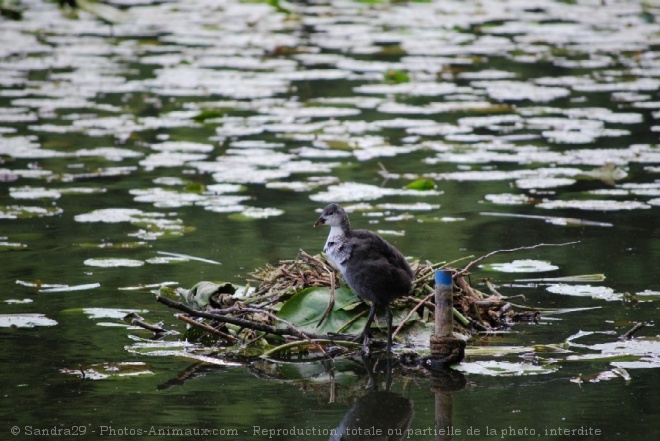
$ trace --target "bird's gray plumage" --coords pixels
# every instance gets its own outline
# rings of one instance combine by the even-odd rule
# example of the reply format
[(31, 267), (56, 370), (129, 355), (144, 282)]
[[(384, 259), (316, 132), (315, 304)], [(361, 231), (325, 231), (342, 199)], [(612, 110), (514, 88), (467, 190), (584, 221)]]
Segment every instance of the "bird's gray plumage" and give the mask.
[(331, 227), (324, 249), (330, 261), (340, 272), (348, 285), (360, 298), (371, 303), (371, 310), (363, 333), (365, 340), (365, 351), (369, 350), (367, 334), (376, 309), (380, 306), (385, 306), (388, 317), (388, 350), (391, 343), (391, 312), (388, 304), (394, 299), (412, 292), (414, 274), (403, 255), (392, 245), (374, 232), (360, 229), (352, 230), (348, 217), (341, 205), (332, 203), (325, 208), (314, 226), (325, 224)]

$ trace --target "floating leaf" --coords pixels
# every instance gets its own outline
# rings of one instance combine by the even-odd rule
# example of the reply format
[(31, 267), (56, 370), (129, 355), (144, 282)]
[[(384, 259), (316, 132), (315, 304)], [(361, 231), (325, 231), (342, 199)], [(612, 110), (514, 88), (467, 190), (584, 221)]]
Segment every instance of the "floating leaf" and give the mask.
[(41, 326), (53, 326), (57, 325), (57, 321), (47, 318), (44, 314), (36, 313), (21, 313), (17, 314), (0, 314), (0, 327), (7, 327), (30, 328)]
[(120, 258), (91, 258), (84, 261), (83, 263), (88, 266), (101, 267), (109, 268), (116, 267), (138, 267), (144, 265), (144, 261), (132, 259)]
[(331, 311), (320, 327), (316, 327), (322, 317), (330, 299), (330, 289), (323, 287), (311, 287), (301, 291), (285, 302), (278, 313), (279, 317), (292, 323), (300, 329), (304, 331), (319, 333), (338, 332), (340, 329), (342, 333), (357, 333), (361, 332), (366, 322), (366, 317), (362, 317), (353, 323), (347, 328), (343, 329), (349, 322), (355, 318), (355, 313), (346, 311), (346, 307), (360, 302), (348, 288), (339, 288), (335, 290), (335, 302)]
[(475, 374), (493, 376), (519, 376), (530, 375), (547, 374), (555, 371), (559, 368), (554, 365), (540, 365), (528, 363), (517, 363), (491, 360), (485, 361), (463, 362), (453, 367), (454, 369), (469, 374)]
[(416, 190), (432, 190), (436, 188), (436, 184), (433, 180), (429, 179), (418, 179), (406, 185), (406, 188)]
[(587, 285), (554, 284), (547, 287), (546, 290), (552, 293), (567, 295), (583, 297), (583, 296), (610, 301), (620, 300), (623, 296), (614, 292), (614, 290), (608, 287), (602, 287)]
[(546, 261), (533, 260), (529, 259), (524, 259), (522, 260), (517, 260), (507, 263), (496, 263), (480, 265), (484, 269), (509, 273), (534, 272), (556, 271), (559, 267)]
[(411, 80), (409, 74), (404, 71), (391, 69), (384, 72), (384, 80), (389, 83), (397, 84), (402, 83), (407, 83)]
[(190, 290), (182, 289), (177, 289), (178, 293), (183, 296), (187, 304), (194, 309), (202, 310), (211, 303), (211, 297), (217, 294), (227, 294), (232, 295), (237, 291), (238, 287), (229, 282), (222, 283), (218, 283), (207, 281), (202, 281), (195, 284)]

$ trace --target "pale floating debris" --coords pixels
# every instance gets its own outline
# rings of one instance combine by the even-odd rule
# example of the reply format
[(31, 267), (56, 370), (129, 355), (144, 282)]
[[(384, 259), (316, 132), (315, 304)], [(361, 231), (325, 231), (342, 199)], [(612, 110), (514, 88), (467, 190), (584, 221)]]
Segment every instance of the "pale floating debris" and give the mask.
[(483, 88), (491, 98), (500, 101), (515, 101), (528, 100), (534, 102), (547, 102), (570, 95), (570, 90), (562, 87), (553, 87), (539, 86), (532, 84), (519, 81), (509, 81), (503, 80), (501, 81), (475, 81), (470, 84), (476, 88)]
[(146, 263), (159, 265), (160, 264), (171, 264), (176, 263), (187, 262), (190, 260), (182, 257), (154, 257), (145, 260)]
[(524, 189), (541, 189), (554, 188), (558, 187), (572, 185), (577, 181), (575, 179), (565, 178), (556, 178), (548, 177), (546, 178), (525, 178), (516, 180), (515, 184), (517, 188)]
[(110, 161), (121, 161), (128, 158), (144, 157), (143, 153), (132, 150), (113, 147), (98, 147), (100, 148), (88, 149), (83, 149), (77, 150), (73, 155), (77, 157), (97, 157), (106, 159)]
[(532, 203), (533, 199), (529, 196), (522, 194), (518, 194), (505, 193), (501, 194), (488, 194), (483, 197), (487, 201), (497, 205), (528, 205)]
[(67, 188), (62, 188), (58, 190), (62, 195), (80, 195), (101, 194), (106, 193), (107, 189), (103, 188), (87, 187), (71, 187)]
[(241, 185), (235, 184), (211, 184), (206, 186), (206, 190), (214, 195), (237, 192), (242, 191), (246, 188)]
[(445, 123), (438, 123), (431, 125), (427, 125), (407, 128), (406, 132), (410, 134), (433, 137), (470, 133), (473, 129), (470, 127), (461, 127), (456, 125)]
[(128, 192), (136, 197), (134, 197), (135, 202), (152, 203), (155, 207), (162, 208), (176, 208), (193, 205), (206, 199), (204, 195), (194, 193), (180, 192), (158, 188), (146, 189), (133, 189)]
[(401, 94), (413, 96), (437, 96), (460, 92), (460, 88), (452, 83), (422, 82), (414, 83), (389, 84), (366, 84), (352, 88), (355, 93), (388, 95), (389, 94)]
[(536, 207), (544, 209), (576, 209), (594, 211), (612, 211), (627, 210), (648, 209), (652, 207), (649, 204), (636, 201), (593, 200), (562, 200), (550, 201), (546, 200), (536, 205)]
[(467, 126), (477, 128), (491, 128), (503, 126), (507, 127), (508, 129), (515, 128), (522, 128), (523, 119), (520, 115), (514, 114), (505, 114), (501, 115), (482, 116), (466, 117), (458, 119), (458, 124), (461, 126)]
[(560, 283), (551, 285), (546, 288), (550, 293), (558, 294), (582, 297), (589, 297), (602, 300), (613, 301), (621, 300), (622, 296), (623, 295), (615, 293), (613, 288), (588, 285), (572, 285)]
[(310, 182), (302, 182), (298, 181), (294, 182), (279, 182), (269, 182), (266, 184), (266, 188), (281, 190), (287, 190), (296, 192), (300, 192), (311, 191), (319, 186), (315, 184)]
[(582, 92), (603, 92), (626, 91), (657, 91), (660, 86), (660, 81), (650, 78), (642, 78), (630, 81), (626, 81), (606, 83), (597, 83), (577, 85), (573, 86), (574, 90)]
[(373, 146), (358, 148), (353, 151), (354, 156), (360, 161), (365, 161), (381, 157), (394, 157), (403, 154), (410, 153), (419, 149), (419, 147), (414, 145), (406, 146), (391, 146), (382, 145), (378, 146)]
[(152, 144), (150, 147), (151, 149), (162, 152), (183, 152), (206, 153), (212, 152), (214, 150), (214, 146), (210, 144), (206, 144), (193, 142), (175, 141), (168, 141), (157, 144)]
[(588, 275), (567, 276), (561, 277), (548, 277), (538, 278), (516, 279), (516, 282), (571, 282), (576, 283), (599, 282), (603, 282), (606, 278), (604, 274), (590, 274)]
[(84, 265), (96, 267), (112, 268), (117, 267), (139, 267), (144, 265), (144, 261), (132, 259), (122, 258), (91, 258), (84, 261)]
[(423, 190), (425, 191), (406, 189), (395, 189), (379, 187), (374, 185), (354, 183), (343, 183), (338, 185), (332, 185), (328, 187), (327, 191), (310, 196), (310, 199), (317, 202), (328, 202), (341, 201), (348, 202), (373, 200), (388, 196), (436, 196), (443, 193), (435, 190)]
[(61, 215), (63, 211), (60, 207), (48, 207), (48, 208), (29, 206), (0, 206), (0, 219), (25, 219), (37, 217), (46, 217)]
[(117, 289), (121, 291), (132, 291), (150, 289), (158, 288), (166, 286), (175, 286), (180, 283), (173, 281), (165, 282), (150, 284), (140, 285), (136, 286), (118, 287)]
[(112, 363), (97, 363), (81, 368), (72, 369), (68, 368), (61, 368), (59, 373), (78, 376), (88, 380), (103, 380), (113, 378), (132, 377), (142, 375), (152, 375), (153, 373), (145, 362), (114, 362)]
[(278, 216), (284, 214), (284, 210), (273, 208), (250, 207), (246, 207), (241, 213), (241, 215), (248, 218), (257, 219), (263, 219), (271, 217)]
[(290, 108), (284, 107), (261, 109), (262, 113), (277, 115), (289, 118), (341, 118), (359, 115), (362, 111), (356, 108), (342, 107), (334, 107), (308, 106), (310, 107)]
[(478, 79), (489, 80), (498, 80), (509, 79), (514, 78), (518, 76), (515, 72), (504, 71), (495, 69), (483, 69), (483, 70), (471, 72), (462, 72), (457, 75), (458, 78), (463, 79), (467, 79), (474, 80)]
[(541, 272), (554, 271), (560, 268), (559, 267), (550, 263), (551, 262), (529, 259), (522, 259), (520, 260), (515, 260), (511, 262), (503, 263), (496, 263), (480, 265), (480, 267), (491, 270), (508, 273), (522, 273)]
[(48, 189), (41, 187), (27, 187), (13, 187), (9, 189), (9, 193), (12, 198), (17, 199), (26, 199), (30, 200), (39, 199), (58, 199), (61, 197), (61, 193), (57, 190), (52, 189)]
[(78, 285), (74, 285), (72, 286), (66, 285), (54, 287), (44, 289), (40, 289), (39, 292), (44, 293), (70, 292), (77, 291), (81, 291), (99, 288), (101, 284), (97, 282), (95, 283), (84, 284)]
[(157, 253), (162, 255), (189, 260), (199, 261), (201, 262), (219, 265), (221, 265), (221, 263), (216, 261), (207, 259), (186, 254), (168, 252), (164, 251), (158, 251)]
[(58, 324), (57, 321), (51, 319), (40, 313), (20, 313), (16, 314), (0, 314), (0, 327), (33, 328), (39, 326), (54, 326)]
[(242, 140), (238, 140), (232, 141), (229, 145), (234, 148), (253, 149), (276, 149), (285, 148), (286, 144), (278, 142), (272, 142), (264, 140), (256, 139), (244, 139)]
[(91, 319), (117, 319), (121, 320), (127, 315), (133, 313), (140, 314), (144, 314), (150, 312), (147, 310), (132, 309), (112, 308), (104, 308), (97, 307), (93, 308), (83, 308), (82, 313), (86, 315)]
[(156, 184), (170, 186), (185, 186), (187, 182), (183, 179), (178, 177), (170, 177), (164, 176), (166, 177), (158, 177), (152, 180)]
[(180, 167), (190, 162), (199, 161), (206, 159), (207, 155), (198, 153), (174, 152), (165, 152), (161, 153), (149, 154), (146, 158), (140, 161), (140, 165), (149, 171), (162, 167)]
[(656, 357), (644, 357), (637, 361), (628, 361), (630, 362), (622, 361), (614, 361), (610, 363), (610, 365), (619, 368), (626, 369), (660, 368), (660, 358)]
[(606, 137), (612, 137), (625, 136), (630, 134), (629, 130), (604, 129), (590, 130), (587, 128), (584, 129), (574, 130), (560, 130), (544, 131), (541, 133), (543, 137), (554, 143), (570, 144), (588, 144), (594, 142), (597, 138)]
[(457, 370), (469, 374), (473, 374), (493, 376), (516, 376), (546, 374), (551, 373), (559, 368), (552, 366), (546, 366), (528, 363), (518, 363), (490, 360), (488, 361), (463, 362), (451, 367)]
[[(144, 216), (145, 213), (137, 209), (123, 209), (111, 208), (109, 209), (100, 209), (84, 214), (77, 215), (73, 218), (78, 222), (100, 222), (109, 223), (130, 222), (135, 219), (136, 216)], [(158, 214), (158, 216), (162, 216), (162, 214)]]
[(381, 210), (389, 210), (412, 211), (431, 211), (436, 210), (440, 208), (440, 204), (433, 204), (418, 202), (416, 203), (404, 203), (398, 204), (390, 203), (378, 204), (376, 207)]
[(0, 241), (0, 251), (12, 251), (25, 250), (29, 247), (26, 244), (15, 242)]
[(32, 300), (34, 299), (27, 298), (23, 298), (25, 299), (10, 299), (2, 300), (6, 303), (9, 304), (27, 304), (35, 302)]

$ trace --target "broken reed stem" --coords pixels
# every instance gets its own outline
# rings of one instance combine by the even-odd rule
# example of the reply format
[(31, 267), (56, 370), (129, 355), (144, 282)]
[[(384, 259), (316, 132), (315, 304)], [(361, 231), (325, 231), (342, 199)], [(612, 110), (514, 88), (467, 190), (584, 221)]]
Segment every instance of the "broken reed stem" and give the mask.
[(515, 248), (509, 249), (496, 250), (488, 253), (472, 261), (462, 269), (458, 271), (456, 275), (462, 276), (467, 274), (470, 268), (480, 262), (496, 254), (501, 253), (508, 252), (512, 252), (535, 249), (541, 247), (558, 247), (576, 244), (581, 241), (573, 241), (571, 242), (562, 243), (558, 244), (548, 244), (542, 243), (530, 246), (523, 246)]
[(193, 326), (201, 329), (207, 332), (221, 337), (233, 343), (237, 343), (238, 339), (231, 335), (221, 331), (211, 326), (196, 321), (182, 314), (176, 314), (177, 319)]
[(395, 330), (392, 335), (392, 339), (396, 338), (395, 337), (405, 324), (412, 316), (416, 311), (433, 297), (434, 297), (435, 293), (431, 293), (424, 298), (415, 305), (404, 319), (400, 323)]
[(150, 331), (156, 334), (162, 334), (167, 332), (166, 330), (159, 326), (150, 324), (142, 320), (137, 318), (133, 318), (131, 321), (131, 325), (137, 326)]
[(632, 339), (633, 335), (643, 327), (647, 324), (644, 322), (640, 322), (635, 325), (635, 326), (619, 337), (619, 340), (623, 341)]

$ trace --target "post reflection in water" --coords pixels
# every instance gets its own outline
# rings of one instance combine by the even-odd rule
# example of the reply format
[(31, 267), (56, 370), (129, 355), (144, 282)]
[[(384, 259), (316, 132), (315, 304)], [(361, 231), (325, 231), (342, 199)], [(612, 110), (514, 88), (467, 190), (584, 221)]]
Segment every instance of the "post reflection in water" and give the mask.
[(453, 410), (454, 392), (462, 390), (466, 384), (465, 378), (460, 372), (447, 368), (434, 371), (431, 377), (431, 388), (435, 394), (435, 441), (444, 441), (451, 440), (453, 436), (456, 432), (453, 425)]
[[(408, 438), (417, 431), (410, 428), (414, 415), (414, 406), (412, 400), (391, 391), (392, 379), (392, 359), (380, 360), (373, 364), (369, 358), (363, 359), (369, 378), (366, 394), (357, 400), (348, 410), (331, 437), (329, 441), (370, 440), (402, 440)], [(454, 432), (452, 415), (453, 409), (453, 393), (464, 388), (466, 383), (465, 379), (461, 373), (450, 369), (435, 370), (430, 378), (430, 385), (435, 394), (435, 427), (433, 432), (436, 440), (451, 440)], [(384, 372), (378, 372), (375, 368), (379, 361), (385, 362)], [(384, 376), (383, 381), (378, 379)]]

